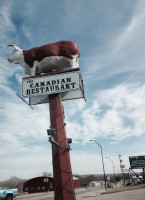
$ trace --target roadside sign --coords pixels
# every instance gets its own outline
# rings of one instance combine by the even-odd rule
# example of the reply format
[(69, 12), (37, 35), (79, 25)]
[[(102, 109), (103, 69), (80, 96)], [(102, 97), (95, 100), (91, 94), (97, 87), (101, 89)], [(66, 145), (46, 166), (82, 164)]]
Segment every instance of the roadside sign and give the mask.
[(81, 75), (79, 71), (75, 71), (71, 72), (63, 73), (52, 75), (36, 77), (32, 77), (24, 78), (22, 80), (22, 95), (24, 98), (37, 96), (48, 95), (56, 93), (60, 93), (72, 91), (80, 90)]
[(121, 169), (125, 168), (125, 165), (120, 165), (120, 167)]
[(130, 156), (129, 158), (131, 169), (140, 169), (145, 168), (145, 155), (141, 155), (143, 156)]
[[(76, 99), (83, 98), (85, 99), (83, 88), (82, 87), (78, 90), (77, 90), (65, 92), (60, 93), (61, 97), (61, 99), (62, 101)], [(38, 96), (35, 96), (29, 97), (29, 105), (35, 105), (40, 104), (49, 103), (49, 95), (42, 95)]]

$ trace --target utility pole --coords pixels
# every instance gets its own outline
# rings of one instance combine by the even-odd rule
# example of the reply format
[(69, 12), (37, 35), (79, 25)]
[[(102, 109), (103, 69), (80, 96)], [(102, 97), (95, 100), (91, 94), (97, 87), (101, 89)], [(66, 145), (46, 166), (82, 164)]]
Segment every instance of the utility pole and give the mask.
[(144, 184), (145, 182), (145, 168), (141, 168), (143, 169), (143, 174)]
[(123, 181), (124, 187), (125, 185), (125, 180), (123, 170), (121, 167), (122, 163), (121, 155), (119, 153), (119, 158), (121, 171), (122, 173)]

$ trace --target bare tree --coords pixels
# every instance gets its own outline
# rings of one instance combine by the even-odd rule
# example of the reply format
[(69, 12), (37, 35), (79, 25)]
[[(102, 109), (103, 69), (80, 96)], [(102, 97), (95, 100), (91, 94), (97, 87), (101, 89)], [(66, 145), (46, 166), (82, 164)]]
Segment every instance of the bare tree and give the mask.
[(17, 188), (20, 193), (23, 189), (23, 184), (26, 180), (18, 178), (19, 177), (14, 176), (12, 177), (11, 177), (8, 179), (4, 181), (3, 181), (0, 183), (2, 187), (6, 188), (11, 189)]

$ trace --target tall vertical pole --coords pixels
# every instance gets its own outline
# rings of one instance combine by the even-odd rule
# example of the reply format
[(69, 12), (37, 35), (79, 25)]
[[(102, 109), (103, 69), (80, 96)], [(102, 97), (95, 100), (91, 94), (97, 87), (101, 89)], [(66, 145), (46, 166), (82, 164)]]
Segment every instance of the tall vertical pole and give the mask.
[(102, 146), (100, 145), (101, 150), (102, 162), (104, 175), (105, 187), (106, 192), (107, 190), (106, 177), (105, 172), (104, 162), (103, 157)]
[(117, 189), (116, 181), (115, 170), (114, 163), (112, 159), (108, 157), (105, 158), (107, 158), (112, 162), (114, 175), (114, 183)]
[(102, 162), (103, 168), (104, 177), (105, 187), (106, 192), (107, 190), (107, 185), (106, 180), (105, 169), (104, 164), (103, 155), (102, 146), (95, 140), (91, 140), (89, 141), (93, 141), (100, 147), (101, 151)]
[[(125, 179), (123, 169), (121, 167), (121, 170), (123, 178), (123, 184), (125, 187)], [(122, 161), (120, 153), (119, 155), (120, 167), (122, 165)]]
[(55, 200), (75, 200), (75, 195), (73, 185), (72, 173), (71, 169), (70, 160), (67, 141), (66, 132), (65, 130), (64, 115), (61, 101), (61, 97), (60, 94), (53, 94), (49, 96), (50, 119), (51, 128), (57, 129), (56, 130), (56, 135), (54, 135), (54, 139), (57, 144), (60, 144), (58, 145), (57, 145), (53, 143), (52, 146), (52, 154), (53, 166), (54, 186), (54, 192)]
[(143, 169), (143, 180), (144, 178), (143, 182), (145, 183), (145, 168), (141, 168)]

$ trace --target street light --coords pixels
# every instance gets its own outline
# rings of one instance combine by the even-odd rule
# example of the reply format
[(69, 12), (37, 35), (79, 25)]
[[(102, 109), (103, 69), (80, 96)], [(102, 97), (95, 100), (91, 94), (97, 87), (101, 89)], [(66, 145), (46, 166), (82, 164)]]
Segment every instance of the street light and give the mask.
[(114, 182), (117, 189), (116, 181), (115, 174), (115, 172), (114, 163), (112, 159), (108, 157), (104, 157), (107, 158), (112, 162), (114, 174)]
[(93, 141), (99, 146), (101, 150), (102, 162), (104, 175), (105, 187), (106, 192), (107, 190), (106, 178), (104, 165), (103, 156), (102, 146), (95, 140), (91, 140), (89, 141)]
[(119, 169), (115, 167), (115, 168), (118, 172), (119, 177), (120, 181), (120, 188), (121, 186), (121, 178)]

